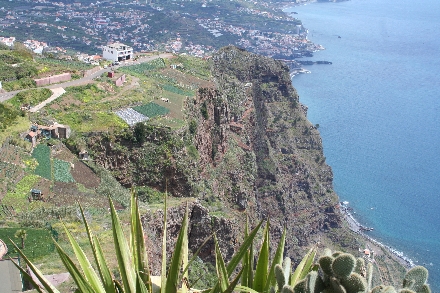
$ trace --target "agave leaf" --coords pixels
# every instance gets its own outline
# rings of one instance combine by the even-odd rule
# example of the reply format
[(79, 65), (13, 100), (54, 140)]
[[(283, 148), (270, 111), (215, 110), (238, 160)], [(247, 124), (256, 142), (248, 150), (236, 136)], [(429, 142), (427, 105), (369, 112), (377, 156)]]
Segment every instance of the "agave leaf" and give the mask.
[[(291, 274), (291, 259), (288, 257), (286, 257), (283, 262), (283, 272), (286, 283), (287, 284), (291, 283), (289, 281)], [(280, 290), (282, 289), (281, 287)]]
[(132, 189), (131, 204), (131, 237), (132, 253), (133, 259), (135, 266), (135, 270), (138, 274), (138, 276), (142, 282), (146, 285), (150, 293), (152, 291), (151, 286), (150, 274), (148, 264), (148, 257), (145, 245), (144, 238), (144, 232), (142, 227), (142, 223), (140, 218), (139, 207), (137, 198), (136, 194)]
[(229, 285), (227, 289), (224, 291), (222, 292), (225, 293), (232, 293), (235, 289), (238, 283), (243, 272), (243, 267), (234, 279)]
[(95, 258), (96, 256), (96, 261), (98, 265), (100, 274), (101, 275), (101, 279), (105, 288), (105, 292), (112, 293), (116, 293), (116, 289), (113, 280), (113, 278), (107, 264), (100, 244), (98, 239), (95, 235), (93, 238), (94, 248), (96, 251)]
[[(251, 287), (252, 275), (252, 269), (253, 271), (252, 264), (250, 256), (251, 252), (250, 250), (252, 249), (251, 247), (249, 251), (247, 251), (243, 258), (243, 276), (241, 280), (241, 285), (244, 286)], [(246, 216), (245, 236), (245, 238), (248, 237), (249, 232), (249, 228), (248, 224), (249, 224), (248, 216)]]
[[(104, 287), (102, 285), (99, 278), (88, 259), (84, 252), (79, 245), (63, 222), (63, 226), (66, 234), (67, 235), (71, 245), (79, 264), (82, 271), (86, 279), (95, 292), (100, 292), (105, 293)], [(92, 244), (93, 247), (93, 241)]]
[(304, 269), (302, 271), (300, 275), (300, 279), (304, 279), (311, 270), (313, 265), (313, 262), (315, 258), (316, 252), (316, 246), (314, 246), (309, 252), (307, 255), (306, 261), (304, 265)]
[(124, 290), (120, 283), (118, 281), (114, 280), (113, 283), (114, 281), (114, 287), (116, 288), (116, 292), (119, 293), (124, 293)]
[(147, 293), (149, 292), (147, 288), (147, 286), (142, 280), (141, 274), (138, 271), (138, 276), (136, 282), (137, 280), (137, 288), (136, 292), (143, 293)]
[(171, 262), (167, 277), (166, 284), (166, 293), (173, 293), (177, 292), (177, 288), (179, 279), (179, 275), (181, 267), (182, 260), (184, 256), (184, 244), (187, 243), (188, 231), (188, 210), (187, 207), (185, 213), (180, 231), (176, 243)]
[[(39, 292), (40, 293), (44, 293), (44, 291), (42, 291), (42, 289), (39, 284), (37, 284), (31, 276), (27, 273), (25, 269), (24, 269), (19, 265), (11, 258), (12, 263), (19, 269), (22, 275), (27, 280), (32, 284), (33, 288)], [(54, 293), (54, 291), (50, 291), (49, 293)]]
[(184, 266), (183, 274), (185, 274), (188, 270), (193, 262), (196, 258), (200, 252), (201, 250), (204, 246), (215, 234), (215, 232), (213, 233), (207, 237), (206, 238), (197, 250), (193, 255), (186, 266)]
[(237, 291), (251, 293), (261, 293), (259, 292), (254, 290), (254, 289), (244, 286), (236, 286), (235, 289)]
[(82, 275), (77, 267), (70, 258), (59, 245), (55, 241), (55, 246), (62, 262), (72, 277), (78, 287), (79, 291), (83, 293), (89, 293), (95, 292), (94, 290), (88, 282), (88, 280)]
[(268, 219), (264, 232), (264, 239), (261, 247), (254, 278), (253, 283), (253, 289), (260, 292), (263, 292), (266, 286), (267, 278), (268, 274), (269, 252), (269, 221)]
[(24, 254), (14, 242), (10, 239), (9, 239), (16, 250), (20, 255), (24, 261), (25, 261), (29, 268), (35, 275), (40, 282), (47, 291), (51, 293), (53, 292), (56, 293), (60, 293), (43, 275)]
[[(104, 255), (101, 248), (97, 242), (97, 239), (95, 239), (86, 219), (82, 206), (79, 204), (80, 209), (82, 217), (86, 230), (90, 245), (91, 245), (93, 254), (97, 265), (99, 274), (101, 279), (101, 283), (103, 284), (105, 291), (103, 292), (111, 293), (115, 293), (115, 286), (114, 288), (112, 277), (105, 260)], [(100, 252), (96, 250), (98, 250), (97, 244), (99, 247)]]
[[(186, 237), (184, 237), (183, 241), (183, 245), (182, 250), (183, 248), (182, 254), (183, 252), (182, 267), (184, 268), (188, 267), (188, 257), (189, 253), (188, 246), (188, 233), (186, 230)], [(181, 293), (187, 293), (187, 290), (190, 289), (186, 287), (187, 283), (188, 282), (184, 283), (184, 281), (182, 284)], [(182, 275), (182, 277), (183, 279), (188, 280), (189, 275), (187, 270), (185, 270)], [(188, 216), (188, 204), (187, 202), (186, 209), (186, 213)]]
[(215, 245), (216, 269), (218, 278), (219, 280), (221, 293), (227, 290), (229, 286), (229, 282), (228, 275), (223, 257), (222, 257), (218, 242), (216, 237), (214, 237)]
[(162, 255), (161, 276), (161, 293), (165, 293), (166, 289), (166, 284), (167, 282), (166, 277), (167, 257), (167, 192), (165, 193), (164, 206), (164, 220), (163, 229), (162, 250)]
[(234, 271), (248, 250), (251, 246), (255, 237), (263, 222), (262, 220), (251, 232), (248, 237), (244, 239), (243, 243), (227, 265), (226, 266), (229, 277)]
[(113, 232), (113, 236), (115, 247), (115, 252), (117, 257), (119, 270), (121, 275), (122, 283), (125, 292), (136, 292), (136, 277), (134, 269), (134, 265), (130, 254), (130, 250), (123, 232), (121, 223), (114, 207), (113, 202), (109, 198), (110, 206)]
[(311, 269), (313, 260), (315, 256), (316, 252), (316, 247), (312, 247), (308, 252), (303, 258), (300, 263), (295, 270), (290, 279), (290, 286), (293, 287), (301, 280), (304, 278)]
[(264, 289), (265, 292), (269, 292), (270, 286), (275, 287), (276, 283), (275, 272), (275, 267), (277, 264), (282, 265), (285, 243), (286, 232), (286, 228), (284, 228), (284, 230), (277, 248), (269, 273), (267, 277), (266, 285)]

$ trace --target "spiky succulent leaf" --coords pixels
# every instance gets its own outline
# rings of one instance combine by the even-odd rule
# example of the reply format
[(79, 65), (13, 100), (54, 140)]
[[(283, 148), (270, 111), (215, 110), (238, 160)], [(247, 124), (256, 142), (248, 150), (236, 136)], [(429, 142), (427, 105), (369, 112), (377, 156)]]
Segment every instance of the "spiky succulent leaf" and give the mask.
[(46, 290), (51, 293), (53, 292), (55, 293), (59, 293), (59, 292), (43, 275), (33, 263), (27, 258), (19, 247), (9, 238), (10, 241), (25, 263), (26, 263), (28, 267), (34, 274)]
[(264, 291), (268, 292), (271, 286), (274, 287), (276, 283), (275, 272), (275, 266), (277, 265), (281, 265), (282, 263), (284, 251), (285, 243), (286, 232), (286, 228), (284, 228), (283, 233), (281, 237), (275, 254), (272, 263), (271, 267), (267, 276), (267, 279)]
[(290, 281), (290, 286), (294, 287), (295, 289), (297, 283), (305, 277), (310, 271), (312, 267), (313, 261), (316, 254), (316, 247), (312, 247), (308, 252), (303, 258), (300, 263), (297, 267), (292, 275), (291, 274)]
[[(80, 267), (86, 279), (95, 292), (100, 292), (105, 293), (104, 288), (100, 281), (100, 279), (96, 273), (84, 252), (79, 245), (63, 222), (63, 226), (72, 248), (78, 261)], [(91, 244), (93, 248), (93, 241)]]
[(131, 251), (124, 235), (121, 223), (114, 207), (113, 202), (109, 198), (112, 223), (114, 244), (115, 246), (115, 253), (117, 257), (119, 271), (122, 280), (122, 284), (125, 292), (136, 292), (136, 273), (135, 273), (133, 260), (131, 258)]
[(61, 260), (64, 266), (68, 271), (80, 291), (81, 292), (86, 293), (90, 293), (94, 292), (94, 289), (89, 284), (87, 279), (82, 275), (77, 267), (60, 246), (55, 241), (55, 246)]
[(104, 255), (97, 239), (93, 234), (89, 226), (83, 209), (81, 205), (79, 205), (83, 222), (85, 226), (90, 245), (91, 245), (93, 254), (97, 265), (98, 272), (100, 276), (102, 284), (104, 288), (106, 293), (116, 293), (115, 289), (110, 271), (105, 260)]
[(258, 259), (254, 278), (253, 283), (253, 289), (260, 292), (264, 291), (266, 287), (267, 278), (268, 274), (269, 254), (269, 221), (268, 219), (264, 232), (264, 239), (260, 251)]
[(188, 236), (188, 208), (185, 213), (180, 230), (173, 253), (172, 257), (171, 262), (167, 276), (166, 285), (166, 293), (173, 293), (177, 292), (177, 288), (179, 280), (179, 277), (181, 266), (185, 251), (184, 246), (187, 242), (186, 240)]

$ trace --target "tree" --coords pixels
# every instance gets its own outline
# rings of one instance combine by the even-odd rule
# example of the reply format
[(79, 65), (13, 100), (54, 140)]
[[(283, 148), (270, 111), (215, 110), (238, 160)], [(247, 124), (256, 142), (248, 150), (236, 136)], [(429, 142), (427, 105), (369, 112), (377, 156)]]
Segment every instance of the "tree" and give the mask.
[(143, 122), (139, 122), (135, 124), (134, 129), (134, 135), (138, 143), (142, 144), (145, 142), (146, 136), (146, 126)]
[(21, 249), (24, 249), (25, 245), (24, 246), (24, 242), (27, 236), (27, 234), (26, 230), (22, 229), (18, 229), (14, 235), (16, 238), (20, 238), (21, 240)]

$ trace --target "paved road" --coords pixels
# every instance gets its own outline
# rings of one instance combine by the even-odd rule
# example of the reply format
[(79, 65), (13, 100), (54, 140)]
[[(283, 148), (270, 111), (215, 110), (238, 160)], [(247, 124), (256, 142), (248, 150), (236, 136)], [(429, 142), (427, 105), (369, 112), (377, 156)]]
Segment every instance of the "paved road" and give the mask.
[[(113, 69), (109, 68), (105, 68), (98, 71), (88, 76), (79, 79), (73, 80), (67, 82), (49, 85), (48, 86), (40, 87), (38, 88), (47, 88), (51, 89), (63, 87), (62, 88), (87, 84), (92, 82), (94, 78), (101, 76), (105, 72), (109, 72)], [(113, 66), (114, 69), (125, 66), (147, 62), (156, 59), (160, 57), (163, 58), (171, 58), (173, 55), (169, 53), (164, 53), (158, 55), (150, 56), (141, 58), (136, 61), (132, 61), (124, 62), (117, 66)], [(8, 100), (14, 96), (18, 93), (25, 90), (30, 90), (28, 89), (19, 90), (4, 93), (0, 93), (0, 103)]]

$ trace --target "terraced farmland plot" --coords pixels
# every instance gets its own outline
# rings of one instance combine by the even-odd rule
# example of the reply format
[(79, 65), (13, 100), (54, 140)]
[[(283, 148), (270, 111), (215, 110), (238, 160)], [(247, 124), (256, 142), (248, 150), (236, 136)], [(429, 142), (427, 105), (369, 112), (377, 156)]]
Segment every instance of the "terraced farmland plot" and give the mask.
[(54, 162), (54, 180), (60, 182), (70, 183), (71, 182), (75, 182), (75, 181), (70, 171), (71, 167), (70, 163), (58, 159), (54, 159), (53, 164)]
[(170, 111), (166, 108), (155, 103), (149, 103), (139, 106), (133, 107), (132, 109), (150, 118), (158, 116), (167, 115)]
[(118, 69), (119, 71), (130, 74), (135, 75), (144, 75), (146, 72), (162, 68), (165, 68), (165, 63), (163, 59), (162, 58), (158, 58), (149, 62), (142, 63), (137, 65), (127, 66)]
[(29, 159), (29, 155), (22, 149), (13, 145), (7, 144), (6, 145), (0, 148), (0, 160), (4, 162), (13, 163), (11, 164), (19, 165), (23, 163), (23, 160), (25, 160)]
[(0, 179), (4, 179), (10, 182), (16, 183), (22, 179), (24, 175), (24, 171), (21, 167), (14, 164), (4, 162), (0, 162)]
[(46, 145), (39, 144), (33, 151), (32, 153), (32, 157), (33, 157), (37, 160), (38, 164), (38, 165), (35, 170), (35, 174), (47, 179), (51, 180), (52, 178), (52, 168), (50, 156), (50, 148)]

